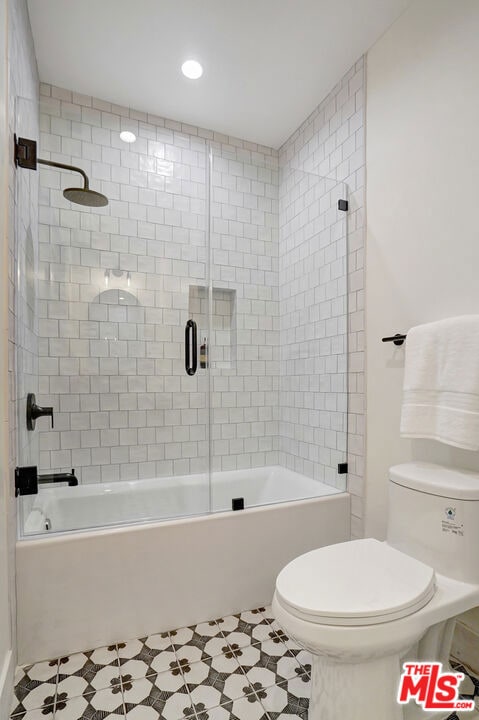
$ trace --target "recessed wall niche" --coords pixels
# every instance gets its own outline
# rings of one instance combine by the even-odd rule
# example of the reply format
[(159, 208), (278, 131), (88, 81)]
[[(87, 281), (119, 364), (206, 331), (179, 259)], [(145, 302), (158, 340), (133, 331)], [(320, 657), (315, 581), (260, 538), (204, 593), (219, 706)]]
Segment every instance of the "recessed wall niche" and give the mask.
[(207, 338), (209, 364), (212, 369), (230, 369), (235, 366), (236, 358), (236, 290), (220, 288), (212, 288), (211, 331), (208, 333), (208, 298), (209, 290), (206, 286), (189, 285), (189, 317), (197, 322), (198, 332), (198, 351)]

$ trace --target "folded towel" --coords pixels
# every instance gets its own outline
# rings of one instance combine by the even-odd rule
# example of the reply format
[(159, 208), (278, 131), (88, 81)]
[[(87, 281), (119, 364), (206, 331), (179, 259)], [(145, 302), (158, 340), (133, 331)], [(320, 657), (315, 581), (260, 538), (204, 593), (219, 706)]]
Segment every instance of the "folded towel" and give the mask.
[(407, 332), (403, 400), (400, 432), (403, 437), (432, 439), (457, 447), (475, 451), (479, 449), (479, 315), (465, 315), (415, 327)]

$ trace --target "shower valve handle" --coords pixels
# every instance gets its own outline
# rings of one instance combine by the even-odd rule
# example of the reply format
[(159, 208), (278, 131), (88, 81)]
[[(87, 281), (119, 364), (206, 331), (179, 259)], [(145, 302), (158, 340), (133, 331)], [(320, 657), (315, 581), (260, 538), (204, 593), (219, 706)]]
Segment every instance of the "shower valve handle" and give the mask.
[(53, 407), (43, 407), (36, 404), (36, 398), (34, 393), (29, 393), (27, 396), (27, 402), (26, 415), (27, 429), (31, 431), (35, 429), (37, 419), (44, 416), (51, 418), (51, 428), (53, 429), (54, 425), (53, 412)]

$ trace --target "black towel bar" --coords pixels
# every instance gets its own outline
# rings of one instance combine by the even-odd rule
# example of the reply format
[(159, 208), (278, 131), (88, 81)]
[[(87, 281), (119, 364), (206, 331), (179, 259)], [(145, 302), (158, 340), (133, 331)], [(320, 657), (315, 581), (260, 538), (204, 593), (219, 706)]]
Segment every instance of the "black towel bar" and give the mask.
[(400, 334), (398, 333), (393, 336), (386, 337), (382, 338), (382, 342), (393, 342), (396, 346), (400, 346), (403, 345), (403, 344), (406, 339), (406, 334)]

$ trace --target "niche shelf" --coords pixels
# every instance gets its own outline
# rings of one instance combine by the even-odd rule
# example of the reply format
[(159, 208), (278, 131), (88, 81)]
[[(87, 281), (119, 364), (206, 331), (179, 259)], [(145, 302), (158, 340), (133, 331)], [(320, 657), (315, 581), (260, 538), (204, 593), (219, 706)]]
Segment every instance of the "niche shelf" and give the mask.
[(208, 340), (208, 349), (210, 368), (215, 369), (233, 369), (236, 359), (236, 290), (212, 287), (212, 321), (210, 333), (208, 335), (208, 288), (204, 286), (189, 285), (189, 317), (197, 322), (198, 329), (198, 352), (206, 336)]

